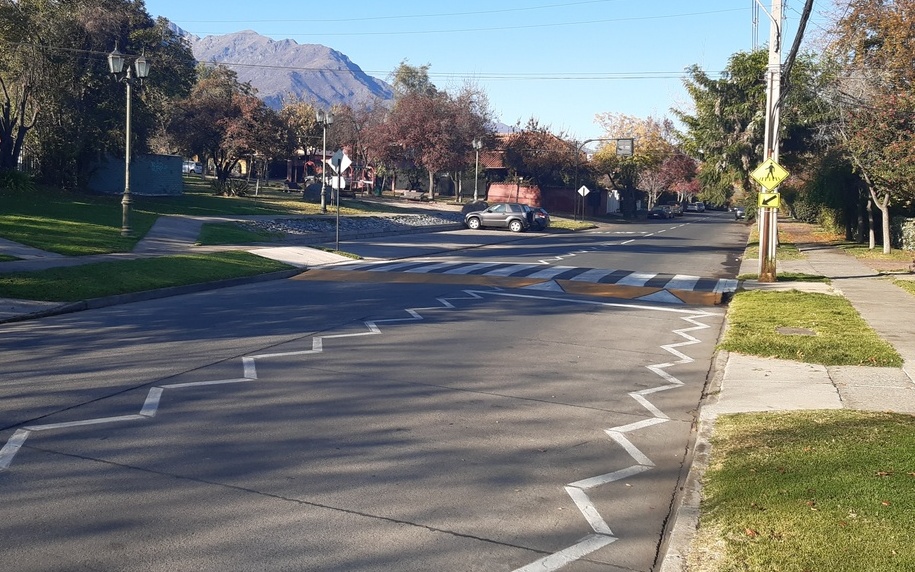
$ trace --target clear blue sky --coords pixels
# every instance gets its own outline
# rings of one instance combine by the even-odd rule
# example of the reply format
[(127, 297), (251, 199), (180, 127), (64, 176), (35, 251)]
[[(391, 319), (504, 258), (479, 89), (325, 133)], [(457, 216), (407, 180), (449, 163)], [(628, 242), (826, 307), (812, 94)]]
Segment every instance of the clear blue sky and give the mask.
[[(148, 13), (165, 17), (196, 36), (220, 35), (249, 29), (276, 40), (292, 39), (300, 43), (322, 44), (343, 53), (368, 74), (386, 80), (403, 59), (415, 66), (430, 64), (430, 79), (441, 89), (459, 88), (467, 79), (486, 91), (497, 118), (509, 125), (532, 118), (580, 140), (604, 135), (593, 119), (596, 113), (613, 112), (642, 117), (670, 117), (670, 107), (689, 109), (689, 100), (682, 86), (683, 69), (695, 63), (716, 77), (733, 53), (753, 48), (753, 13), (758, 12), (757, 45), (767, 45), (770, 21), (764, 10), (753, 10), (753, 0), (539, 0), (465, 0), (458, 2), (351, 0), (336, 3), (265, 0), (243, 4), (212, 0), (145, 0)], [(786, 55), (798, 27), (804, 0), (785, 0)], [(823, 19), (815, 14), (805, 38), (818, 34)], [(817, 9), (833, 2), (820, 0)], [(772, 0), (761, 0), (767, 10)]]

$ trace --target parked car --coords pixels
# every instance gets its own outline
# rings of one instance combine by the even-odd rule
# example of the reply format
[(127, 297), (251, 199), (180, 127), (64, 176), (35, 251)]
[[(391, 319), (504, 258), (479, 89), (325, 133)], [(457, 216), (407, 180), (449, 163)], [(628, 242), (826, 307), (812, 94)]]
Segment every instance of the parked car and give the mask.
[(201, 163), (194, 161), (183, 161), (182, 172), (184, 174), (203, 174), (203, 167)]
[(705, 205), (702, 201), (697, 201), (695, 202), (691, 202), (686, 204), (685, 210), (689, 212), (703, 212), (706, 210)]
[(653, 218), (668, 219), (673, 218), (673, 214), (669, 206), (670, 205), (655, 205), (648, 213), (648, 218)]
[(735, 220), (745, 219), (745, 210), (743, 206), (737, 206), (733, 208), (733, 213), (735, 217)]
[(473, 230), (485, 227), (507, 228), (513, 232), (519, 232), (527, 230), (531, 227), (533, 216), (532, 210), (528, 205), (519, 203), (494, 203), (483, 210), (468, 212), (465, 216), (464, 225)]
[(673, 216), (682, 216), (684, 212), (682, 206), (679, 202), (675, 201), (671, 201), (666, 204), (670, 209)]
[(536, 230), (544, 230), (550, 226), (550, 217), (548, 212), (544, 209), (540, 207), (531, 207), (531, 212), (532, 216), (531, 223), (531, 227)]

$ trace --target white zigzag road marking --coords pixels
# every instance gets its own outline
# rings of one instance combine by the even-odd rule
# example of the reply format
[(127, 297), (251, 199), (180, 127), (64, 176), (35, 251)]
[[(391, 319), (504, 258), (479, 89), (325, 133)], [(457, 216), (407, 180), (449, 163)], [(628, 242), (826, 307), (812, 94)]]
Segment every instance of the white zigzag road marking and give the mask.
[(632, 477), (653, 468), (655, 464), (628, 439), (624, 434), (667, 422), (670, 418), (643, 396), (683, 386), (683, 382), (665, 370), (676, 365), (690, 363), (693, 359), (674, 348), (696, 344), (701, 341), (686, 332), (708, 328), (709, 326), (696, 320), (714, 315), (710, 312), (629, 304), (570, 299), (502, 292), (498, 290), (479, 291), (465, 290), (462, 297), (437, 298), (438, 306), (404, 309), (410, 317), (364, 321), (366, 331), (318, 336), (312, 338), (312, 349), (290, 352), (259, 354), (242, 358), (244, 377), (240, 378), (171, 384), (151, 388), (138, 414), (51, 424), (27, 426), (16, 431), (0, 451), (0, 471), (6, 469), (31, 432), (153, 418), (158, 409), (164, 390), (236, 383), (257, 380), (255, 360), (279, 357), (314, 354), (323, 352), (323, 340), (382, 334), (379, 323), (391, 324), (423, 321), (422, 310), (455, 309), (451, 301), (482, 299), (482, 295), (515, 298), (554, 300), (569, 303), (642, 309), (687, 314), (683, 319), (695, 326), (672, 331), (687, 341), (659, 346), (679, 359), (675, 361), (649, 365), (645, 367), (660, 377), (668, 384), (628, 394), (653, 416), (640, 421), (606, 429), (605, 433), (625, 450), (637, 464), (604, 474), (570, 483), (565, 490), (594, 532), (573, 545), (516, 570), (515, 572), (548, 572), (557, 570), (617, 540), (608, 524), (600, 514), (586, 493), (589, 489)]
[[(680, 359), (674, 362), (654, 364), (645, 367), (663, 379), (667, 384), (635, 392), (628, 393), (632, 398), (646, 409), (653, 417), (637, 422), (606, 429), (605, 433), (623, 448), (637, 464), (623, 469), (571, 483), (564, 488), (596, 535), (605, 535), (611, 542), (616, 540), (609, 526), (596, 509), (585, 491), (592, 488), (628, 478), (652, 469), (656, 465), (628, 439), (623, 434), (666, 422), (670, 418), (643, 396), (680, 387), (685, 384), (664, 369), (695, 360), (674, 348), (701, 343), (698, 339), (686, 333), (695, 330), (706, 329), (710, 326), (695, 320), (713, 315), (707, 312), (694, 313), (690, 316), (681, 318), (695, 325), (691, 327), (672, 331), (687, 341), (659, 346)], [(538, 560), (513, 572), (537, 571), (542, 572), (553, 572), (603, 546), (598, 546), (587, 552), (581, 553), (579, 543), (566, 549), (569, 553), (563, 558), (555, 558), (562, 551)], [(579, 554), (575, 558), (570, 554)]]
[(574, 545), (516, 570), (515, 572), (545, 572), (559, 569), (570, 563), (576, 561), (601, 548), (617, 540), (616, 538), (608, 535), (597, 534), (593, 534), (586, 537)]

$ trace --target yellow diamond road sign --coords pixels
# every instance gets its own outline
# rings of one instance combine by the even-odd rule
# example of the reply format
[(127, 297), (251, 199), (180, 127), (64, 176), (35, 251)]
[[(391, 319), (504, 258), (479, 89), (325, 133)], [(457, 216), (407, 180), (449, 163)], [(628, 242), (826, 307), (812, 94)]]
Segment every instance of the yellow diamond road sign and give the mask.
[(749, 175), (765, 188), (770, 191), (778, 187), (790, 174), (780, 165), (771, 159), (768, 159)]

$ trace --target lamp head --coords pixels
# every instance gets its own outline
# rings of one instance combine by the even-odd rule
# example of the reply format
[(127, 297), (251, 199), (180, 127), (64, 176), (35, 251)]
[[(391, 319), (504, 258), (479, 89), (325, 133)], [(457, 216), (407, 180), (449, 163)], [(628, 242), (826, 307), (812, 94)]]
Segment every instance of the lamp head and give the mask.
[(118, 74), (122, 72), (125, 60), (124, 56), (119, 51), (116, 47), (108, 56), (108, 62), (110, 73), (114, 74)]
[(145, 56), (141, 55), (135, 62), (135, 66), (136, 76), (141, 79), (148, 77), (151, 65)]

